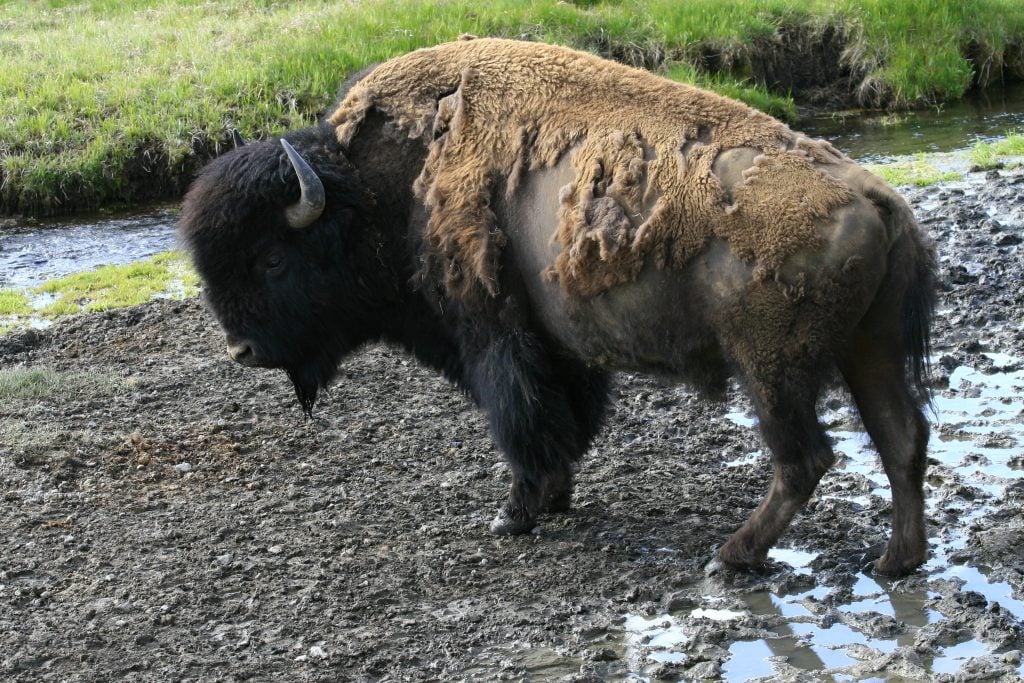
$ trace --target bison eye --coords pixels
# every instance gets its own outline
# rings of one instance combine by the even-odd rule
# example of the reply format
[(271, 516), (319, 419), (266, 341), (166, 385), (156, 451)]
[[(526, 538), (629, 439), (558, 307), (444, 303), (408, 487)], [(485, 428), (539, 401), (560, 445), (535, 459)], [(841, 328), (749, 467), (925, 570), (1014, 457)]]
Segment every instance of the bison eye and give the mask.
[(284, 265), (284, 259), (282, 254), (276, 251), (272, 251), (265, 256), (262, 263), (262, 267), (265, 272), (270, 273), (277, 271)]

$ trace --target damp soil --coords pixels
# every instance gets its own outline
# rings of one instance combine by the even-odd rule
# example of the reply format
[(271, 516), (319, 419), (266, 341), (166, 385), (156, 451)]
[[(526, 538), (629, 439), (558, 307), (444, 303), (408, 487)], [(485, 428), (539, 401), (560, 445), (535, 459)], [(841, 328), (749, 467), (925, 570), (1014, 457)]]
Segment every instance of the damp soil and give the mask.
[[(752, 512), (769, 481), (769, 467), (737, 390), (724, 406), (642, 376), (619, 375), (609, 422), (582, 465), (573, 511), (543, 517), (533, 533), (515, 538), (492, 538), (486, 527), (507, 487), (507, 475), (480, 415), (458, 391), (396, 350), (371, 346), (344, 362), (339, 380), (309, 419), (304, 418), (282, 373), (241, 368), (226, 357), (221, 333), (198, 301), (157, 301), (130, 309), (73, 317), (47, 329), (0, 336), (0, 678), (11, 681), (190, 680), (576, 680), (733, 678), (947, 679), (1020, 680), (1024, 637), (1024, 474), (1024, 442), (1010, 429), (984, 436), (1012, 454), (997, 493), (968, 483), (957, 468), (932, 459), (928, 488), (933, 565), (908, 579), (881, 583), (873, 610), (841, 613), (836, 605), (855, 596), (889, 535), (888, 491), (876, 492), (854, 468), (835, 469), (780, 543), (786, 548), (759, 571), (705, 575), (704, 567), (716, 548)], [(1024, 172), (1007, 170), (909, 194), (919, 217), (939, 243), (943, 288), (934, 344), (937, 396), (956, 396), (962, 372), (1019, 372), (1024, 352)], [(839, 635), (846, 660), (819, 658), (808, 665), (776, 644), (807, 637), (808, 628)], [(1005, 605), (943, 572), (958, 567), (1006, 586)], [(784, 605), (775, 612), (751, 608), (759, 599), (799, 594), (808, 617), (794, 627)], [(943, 651), (965, 645), (968, 654), (941, 670), (931, 664)], [(666, 650), (655, 640), (677, 625), (686, 633)], [(899, 606), (917, 600), (928, 619), (911, 619)], [(822, 398), (831, 415), (847, 402), (840, 392)], [(999, 404), (1022, 419), (1018, 397)], [(875, 646), (883, 636), (895, 644), (885, 651)], [(933, 439), (951, 430), (937, 423)]]

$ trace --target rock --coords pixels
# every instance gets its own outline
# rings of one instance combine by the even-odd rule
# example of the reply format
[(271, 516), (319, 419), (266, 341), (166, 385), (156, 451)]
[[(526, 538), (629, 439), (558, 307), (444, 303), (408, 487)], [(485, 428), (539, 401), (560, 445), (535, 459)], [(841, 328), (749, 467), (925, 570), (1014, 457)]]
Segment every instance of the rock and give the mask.
[(609, 647), (597, 648), (599, 649), (588, 650), (585, 656), (587, 660), (595, 662), (607, 662), (619, 660), (619, 655)]

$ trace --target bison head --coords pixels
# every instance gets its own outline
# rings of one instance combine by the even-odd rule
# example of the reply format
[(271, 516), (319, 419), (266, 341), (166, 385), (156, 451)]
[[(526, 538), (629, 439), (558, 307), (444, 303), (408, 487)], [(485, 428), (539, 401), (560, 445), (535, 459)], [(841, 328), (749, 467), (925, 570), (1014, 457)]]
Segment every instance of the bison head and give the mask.
[(354, 253), (359, 237), (353, 225), (364, 215), (367, 201), (354, 173), (329, 129), (309, 129), (278, 140), (248, 143), (214, 160), (200, 174), (185, 197), (179, 227), (180, 235), (204, 284), (204, 299), (226, 333), (229, 356), (246, 366), (284, 368), (306, 413), (310, 412), (320, 389), (330, 382), (343, 355), (372, 336), (364, 322), (366, 313), (359, 310), (362, 267)]

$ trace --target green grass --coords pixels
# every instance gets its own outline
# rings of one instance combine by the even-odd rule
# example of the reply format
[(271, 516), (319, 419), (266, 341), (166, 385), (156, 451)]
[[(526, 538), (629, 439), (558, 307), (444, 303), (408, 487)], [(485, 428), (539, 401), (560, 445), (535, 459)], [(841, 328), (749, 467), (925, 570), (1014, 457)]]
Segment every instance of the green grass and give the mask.
[(0, 291), (0, 316), (8, 316), (28, 314), (31, 310), (27, 296), (22, 292), (15, 290), (6, 289)]
[(101, 311), (140, 304), (158, 296), (181, 298), (195, 296), (199, 290), (199, 278), (189, 264), (184, 253), (175, 250), (162, 253), (143, 261), (124, 265), (110, 265), (52, 280), (28, 291), (0, 290), (0, 336), (30, 324), (32, 319), (53, 319), (70, 314)]
[(985, 170), (1003, 167), (1007, 165), (1020, 165), (1024, 159), (1024, 134), (1012, 133), (1005, 138), (992, 142), (977, 142), (971, 147), (969, 155), (973, 168), (979, 170)]
[(34, 368), (0, 368), (0, 400), (19, 399), (42, 399), (51, 398), (58, 394), (64, 381), (61, 374), (51, 370)]
[(123, 382), (110, 377), (84, 371), (79, 372), (61, 371), (40, 367), (13, 367), (0, 369), (0, 401), (12, 400), (42, 400), (59, 399), (63, 396), (84, 392), (91, 393), (109, 393), (111, 389), (120, 386), (125, 386)]
[(752, 106), (784, 120), (795, 120), (797, 116), (797, 108), (792, 98), (772, 93), (764, 87), (748, 80), (743, 81), (699, 71), (690, 64), (680, 63), (668, 69), (666, 76), (674, 80), (713, 90), (723, 95), (743, 101)]
[(181, 283), (182, 295), (194, 295), (198, 285), (197, 276), (184, 264), (184, 256), (181, 252), (173, 251), (158, 255), (150, 259), (129, 264), (104, 266), (94, 270), (74, 274), (47, 282), (33, 291), (37, 294), (45, 294), (53, 296), (55, 300), (38, 311), (39, 315), (49, 318), (80, 312), (93, 312), (135, 305), (146, 302), (157, 295), (168, 293), (175, 283)]
[(361, 67), (421, 47), (456, 38), (461, 33), (528, 38), (570, 45), (686, 78), (785, 116), (795, 113), (788, 93), (768, 93), (751, 82), (757, 46), (770, 45), (784, 29), (797, 27), (808, 42), (830, 26), (847, 37), (846, 63), (860, 79), (859, 94), (863, 103), (903, 107), (934, 103), (961, 96), (972, 81), (1024, 73), (1024, 3), (1014, 0), (657, 0), (584, 1), (368, 0), (362, 2), (241, 0), (7, 0), (0, 7), (0, 212), (61, 213), (179, 195), (196, 169), (228, 145), (231, 127), (255, 138), (311, 123), (332, 104), (338, 84)]
[(957, 171), (943, 170), (930, 161), (927, 155), (919, 154), (911, 158), (899, 160), (889, 164), (865, 166), (870, 171), (881, 177), (890, 184), (896, 186), (902, 186), (911, 185), (919, 187), (924, 187), (944, 182), (956, 181), (962, 179), (963, 175)]

